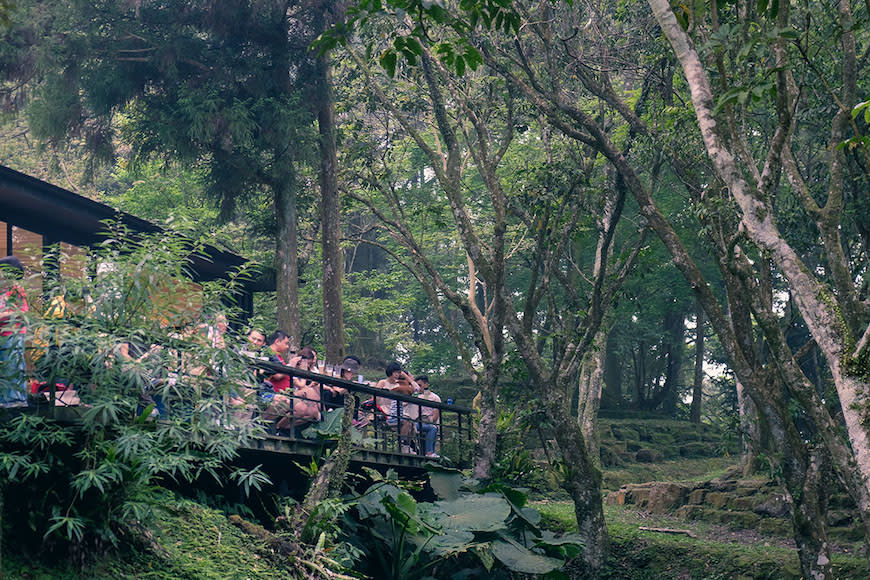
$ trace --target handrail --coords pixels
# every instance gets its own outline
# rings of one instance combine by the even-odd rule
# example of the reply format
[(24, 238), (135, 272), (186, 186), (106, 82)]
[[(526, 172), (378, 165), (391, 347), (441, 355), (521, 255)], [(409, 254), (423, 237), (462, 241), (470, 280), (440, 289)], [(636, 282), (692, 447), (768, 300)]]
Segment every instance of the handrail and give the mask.
[[(460, 447), (457, 451), (459, 456), (453, 458), (464, 464), (466, 458), (463, 446), (472, 440), (472, 424), (471, 417), (473, 409), (458, 405), (441, 403), (370, 386), (325, 374), (308, 371), (274, 362), (251, 358), (251, 365), (258, 369), (288, 375), (293, 378), (304, 379), (321, 385), (321, 397), (324, 385), (343, 388), (352, 393), (366, 394), (373, 397), (400, 401), (406, 404), (435, 409), (447, 414), (455, 413), (456, 424), (444, 423), (445, 416), (440, 413), (437, 423), (429, 423), (423, 420), (421, 412), (417, 418), (404, 417), (402, 412), (397, 409), (395, 415), (390, 414), (385, 417), (375, 412), (374, 428), (376, 435), (381, 437), (380, 447), (384, 451), (399, 453), (407, 455), (412, 444), (417, 444), (417, 455), (423, 455), (423, 429), (426, 424), (438, 426), (437, 437), (444, 451), (446, 430), (452, 431), (459, 436), (453, 439)], [(408, 434), (401, 426), (406, 423), (418, 426), (416, 434)], [(286, 393), (291, 397), (303, 400), (312, 400), (307, 398)], [(329, 405), (322, 400), (318, 402), (323, 410)]]
[(453, 404), (439, 403), (413, 396), (385, 390), (341, 378), (309, 371), (272, 362), (252, 359), (252, 365), (258, 368), (317, 382), (345, 388), (352, 391), (365, 393), (377, 397), (393, 398), (401, 401), (464, 414), (470, 414), (475, 411), (470, 408)]

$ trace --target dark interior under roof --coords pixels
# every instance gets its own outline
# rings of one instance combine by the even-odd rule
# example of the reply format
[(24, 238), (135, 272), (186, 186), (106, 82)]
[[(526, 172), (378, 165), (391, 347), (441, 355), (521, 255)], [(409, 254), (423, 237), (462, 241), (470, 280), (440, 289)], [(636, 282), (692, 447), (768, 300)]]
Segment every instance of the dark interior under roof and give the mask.
[[(92, 246), (106, 239), (103, 221), (109, 219), (119, 219), (134, 232), (149, 233), (163, 231), (159, 226), (54, 185), (0, 165), (0, 221), (40, 234), (50, 243), (64, 242), (77, 246)], [(207, 245), (206, 250), (207, 256), (191, 256), (191, 268), (197, 281), (208, 281), (225, 277), (227, 273), (247, 262), (245, 258)], [(259, 277), (248, 282), (245, 286), (246, 292), (274, 291), (275, 287), (274, 271), (268, 271)]]

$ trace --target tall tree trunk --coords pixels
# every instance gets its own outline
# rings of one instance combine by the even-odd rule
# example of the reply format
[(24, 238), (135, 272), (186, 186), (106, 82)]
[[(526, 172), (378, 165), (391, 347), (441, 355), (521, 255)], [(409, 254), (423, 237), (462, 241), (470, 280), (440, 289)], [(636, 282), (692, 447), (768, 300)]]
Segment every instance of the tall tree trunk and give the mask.
[(761, 448), (762, 444), (761, 428), (758, 422), (758, 413), (754, 403), (746, 394), (742, 383), (736, 378), (735, 383), (738, 409), (742, 451), (741, 464), (744, 476), (748, 477), (755, 472), (757, 456), (756, 450)]
[(701, 416), (703, 392), (703, 382), (704, 372), (703, 368), (704, 358), (704, 344), (705, 336), (704, 332), (705, 320), (703, 309), (699, 303), (697, 308), (696, 323), (695, 358), (692, 397), (690, 412), (690, 421), (698, 425), (701, 421)]
[[(289, 178), (273, 187), (274, 201), (277, 225), (275, 266), (276, 270), (276, 315), (278, 327), (288, 333), (291, 339), (291, 345), (299, 348), (301, 339), (301, 329), (298, 302), (298, 249), (296, 192), (295, 176), (291, 174)], [(265, 329), (268, 333), (271, 329)]]
[(603, 328), (598, 334), (592, 346), (585, 356), (581, 370), (579, 384), (577, 417), (592, 463), (600, 470), (600, 439), (597, 425), (604, 382), (607, 337), (608, 332)]
[(816, 579), (833, 578), (830, 563), (830, 551), (827, 538), (826, 521), (830, 468), (826, 452), (823, 448), (813, 447), (809, 451), (805, 468), (803, 474), (803, 484), (797, 497), (793, 497), (792, 516), (793, 534), (797, 547), (802, 570), (812, 574), (809, 578)]
[(542, 386), (540, 395), (545, 404), (545, 408), (549, 420), (554, 427), (554, 436), (564, 462), (570, 474), (561, 483), (574, 502), (579, 534), (586, 542), (583, 558), (586, 569), (584, 573), (587, 577), (598, 578), (609, 553), (609, 539), (604, 518), (601, 491), (601, 474), (590, 454), (579, 426), (569, 416), (565, 394), (568, 389), (564, 386)]
[[(870, 381), (859, 372), (860, 363), (850, 347), (857, 341), (843, 319), (837, 297), (815, 277), (783, 237), (774, 220), (775, 213), (764, 195), (764, 180), (754, 188), (747, 182), (734, 154), (720, 134), (713, 112), (715, 102), (706, 70), (689, 37), (677, 21), (667, 0), (648, 0), (663, 32), (671, 44), (687, 78), (700, 130), (709, 158), (742, 213), (741, 223), (750, 239), (768, 252), (787, 281), (796, 303), (807, 326), (830, 368), (859, 473), (865, 487), (870, 486), (870, 434), (867, 427), (870, 423)], [(781, 147), (788, 133), (788, 126), (781, 126), (772, 140), (772, 148)], [(845, 26), (843, 39), (853, 39), (854, 32), (851, 26)], [(847, 3), (839, 2), (840, 13), (848, 12)], [(770, 154), (775, 161), (778, 157), (775, 148)], [(775, 171), (769, 171), (763, 175), (768, 180)], [(845, 300), (851, 292), (844, 292), (842, 296)], [(836, 168), (835, 163), (831, 168), (832, 174)]]
[(479, 419), (477, 423), (477, 435), (472, 473), (474, 478), (484, 481), (490, 479), (492, 467), (495, 461), (497, 442), (497, 430), (498, 410), (497, 399), (498, 375), (496, 369), (491, 369), (491, 365), (487, 365), (484, 371), (484, 376), (477, 383), (480, 395), (480, 407)]
[[(340, 203), (337, 179), (337, 153), (331, 66), (329, 52), (317, 57), (316, 66), (316, 103), (320, 142), (320, 178), (321, 200), (323, 332), (326, 361), (340, 363), (344, 356), (345, 340), (342, 300), (342, 285), (344, 273), (344, 256), (341, 248)], [(325, 26), (333, 22), (331, 17), (325, 16)]]
[(664, 411), (671, 415), (675, 414), (677, 395), (676, 391), (682, 371), (685, 345), (684, 334), (684, 313), (670, 311), (665, 314), (663, 322), (663, 328), (665, 335), (666, 365), (664, 382), (660, 389), (655, 390), (652, 397), (648, 402), (646, 408), (650, 410), (654, 410), (664, 403)]

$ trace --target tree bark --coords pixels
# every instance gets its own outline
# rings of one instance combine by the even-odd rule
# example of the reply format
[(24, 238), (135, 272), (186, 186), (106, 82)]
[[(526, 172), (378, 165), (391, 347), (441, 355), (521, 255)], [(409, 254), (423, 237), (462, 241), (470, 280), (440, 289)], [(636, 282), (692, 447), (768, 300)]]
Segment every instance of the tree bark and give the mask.
[(579, 383), (577, 419), (591, 460), (597, 469), (601, 469), (599, 431), (597, 427), (603, 387), (606, 352), (606, 347), (608, 332), (602, 328), (597, 335), (593, 345), (585, 356), (581, 370)]
[(544, 401), (549, 421), (554, 427), (554, 436), (562, 457), (567, 473), (561, 484), (574, 502), (575, 514), (578, 524), (578, 532), (585, 541), (583, 559), (586, 577), (598, 578), (609, 553), (610, 543), (603, 512), (601, 489), (601, 474), (587, 449), (587, 445), (576, 421), (572, 421), (567, 411), (567, 402), (564, 397), (565, 387), (540, 385), (541, 396)]
[(481, 395), (479, 419), (477, 425), (477, 436), (476, 440), (474, 462), (472, 470), (472, 477), (482, 481), (490, 480), (491, 470), (495, 460), (497, 440), (497, 424), (498, 416), (497, 393), (497, 379), (488, 368), (484, 370), (483, 380), (476, 382)]
[[(781, 234), (774, 221), (773, 209), (760, 192), (764, 190), (764, 183), (759, 183), (759, 189), (751, 187), (744, 177), (732, 152), (718, 133), (717, 123), (713, 116), (714, 100), (707, 74), (689, 37), (679, 24), (666, 0), (648, 0), (663, 32), (671, 44), (686, 76), (702, 137), (709, 157), (732, 197), (742, 212), (741, 222), (750, 238), (768, 252), (788, 282), (796, 304), (809, 330), (828, 363), (840, 401), (849, 439), (865, 486), (870, 485), (870, 436), (866, 426), (870, 424), (870, 383), (867, 376), (849, 367), (853, 353), (848, 347), (856, 341), (840, 310), (836, 296), (813, 276)], [(774, 138), (772, 147), (783, 145)]]
[(352, 422), (356, 401), (354, 395), (348, 394), (345, 398), (343, 412), (341, 433), (336, 447), (322, 466), (311, 484), (310, 488), (290, 523), (290, 527), (301, 541), (306, 541), (301, 536), (308, 520), (315, 511), (320, 502), (329, 497), (338, 497), (344, 482), (352, 449), (351, 444), (353, 427)]
[(754, 403), (746, 394), (742, 383), (736, 378), (735, 385), (737, 400), (742, 450), (741, 464), (744, 477), (749, 477), (756, 471), (757, 449), (761, 449), (762, 443), (761, 430), (758, 421), (758, 412)]
[[(317, 56), (315, 67), (316, 105), (319, 132), (320, 152), (321, 223), (322, 243), (322, 292), (323, 314), (323, 337), (326, 360), (338, 364), (343, 360), (345, 352), (345, 337), (342, 298), (342, 284), (344, 275), (345, 261), (341, 246), (340, 205), (337, 177), (337, 153), (333, 87), (329, 52)], [(331, 5), (326, 3), (324, 13), (324, 29), (333, 22), (333, 16), (326, 13)]]
[[(300, 318), (298, 303), (298, 280), (299, 276), (298, 265), (298, 254), (296, 186), (293, 174), (285, 180), (273, 186), (274, 202), (277, 225), (275, 265), (276, 269), (276, 315), (278, 328), (287, 332), (291, 339), (291, 344), (296, 347), (300, 346), (301, 335)], [(264, 329), (268, 333), (271, 329)]]
[(696, 320), (695, 359), (693, 382), (692, 398), (690, 412), (690, 421), (698, 425), (701, 421), (701, 417), (703, 394), (703, 384), (704, 372), (703, 367), (705, 350), (704, 343), (705, 339), (704, 328), (705, 324), (703, 308), (699, 304), (697, 309)]

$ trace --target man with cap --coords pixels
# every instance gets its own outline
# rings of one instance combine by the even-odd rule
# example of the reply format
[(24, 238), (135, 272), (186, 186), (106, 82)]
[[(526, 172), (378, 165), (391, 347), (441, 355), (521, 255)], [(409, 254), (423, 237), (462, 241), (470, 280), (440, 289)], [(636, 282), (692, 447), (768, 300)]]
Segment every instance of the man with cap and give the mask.
[[(328, 408), (344, 407), (344, 400), (348, 392), (346, 388), (330, 385), (323, 384), (323, 398), (325, 403)], [(354, 356), (348, 356), (343, 361), (339, 371), (339, 377), (345, 380), (352, 381), (355, 377), (360, 368), (360, 362), (358, 358)]]

